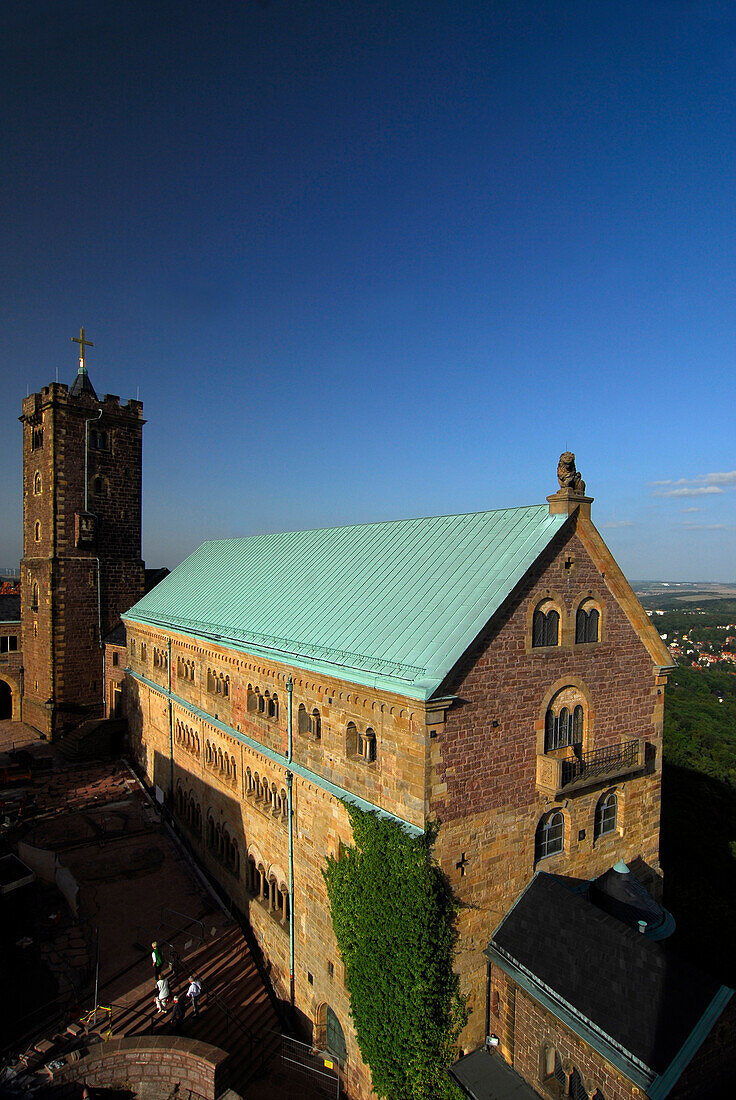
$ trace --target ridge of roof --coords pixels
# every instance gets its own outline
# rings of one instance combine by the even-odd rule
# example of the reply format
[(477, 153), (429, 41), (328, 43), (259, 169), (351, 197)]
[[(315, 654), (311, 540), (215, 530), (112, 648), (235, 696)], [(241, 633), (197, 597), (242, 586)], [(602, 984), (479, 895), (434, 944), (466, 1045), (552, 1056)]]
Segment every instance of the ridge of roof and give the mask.
[(278, 532), (224, 540), (207, 540), (122, 617), (127, 620), (199, 637), (248, 652), (264, 652), (273, 659), (419, 699), (428, 699), (569, 517), (550, 514), (546, 504), (451, 515), (392, 520), (302, 531)]

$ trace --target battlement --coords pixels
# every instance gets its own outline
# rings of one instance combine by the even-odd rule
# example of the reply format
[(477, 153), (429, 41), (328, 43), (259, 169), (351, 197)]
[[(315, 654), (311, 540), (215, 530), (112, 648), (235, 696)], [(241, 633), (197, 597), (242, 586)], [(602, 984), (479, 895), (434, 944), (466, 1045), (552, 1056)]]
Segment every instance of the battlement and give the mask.
[(143, 404), (140, 400), (131, 399), (122, 405), (119, 395), (107, 394), (100, 400), (86, 393), (72, 395), (66, 383), (54, 382), (41, 388), (40, 392), (29, 395), (23, 401), (23, 414), (20, 420), (31, 419), (39, 414), (42, 409), (54, 406), (85, 407), (95, 412), (101, 409), (103, 413), (142, 420)]

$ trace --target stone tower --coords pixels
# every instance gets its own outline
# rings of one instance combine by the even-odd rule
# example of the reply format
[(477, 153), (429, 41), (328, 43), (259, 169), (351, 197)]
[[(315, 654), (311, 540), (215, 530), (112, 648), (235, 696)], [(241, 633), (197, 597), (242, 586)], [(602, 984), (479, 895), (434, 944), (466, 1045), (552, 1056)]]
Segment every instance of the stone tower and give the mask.
[(24, 507), (21, 606), (24, 677), (22, 718), (51, 739), (103, 711), (103, 637), (117, 624), (119, 616), (144, 593), (144, 564), (141, 558), (142, 402), (130, 400), (123, 406), (116, 395), (98, 399), (85, 365), (85, 338), (81, 329), (79, 371), (71, 387), (55, 382), (23, 400), (23, 501)]

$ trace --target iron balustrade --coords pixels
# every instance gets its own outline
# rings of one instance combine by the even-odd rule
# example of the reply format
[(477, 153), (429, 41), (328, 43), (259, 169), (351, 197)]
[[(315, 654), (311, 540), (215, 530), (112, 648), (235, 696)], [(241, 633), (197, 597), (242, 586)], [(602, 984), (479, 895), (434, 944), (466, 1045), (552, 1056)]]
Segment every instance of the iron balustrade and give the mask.
[(582, 780), (589, 781), (637, 768), (640, 761), (640, 742), (636, 739), (620, 745), (596, 749), (581, 753), (572, 758), (562, 760), (561, 777), (561, 785), (564, 787)]

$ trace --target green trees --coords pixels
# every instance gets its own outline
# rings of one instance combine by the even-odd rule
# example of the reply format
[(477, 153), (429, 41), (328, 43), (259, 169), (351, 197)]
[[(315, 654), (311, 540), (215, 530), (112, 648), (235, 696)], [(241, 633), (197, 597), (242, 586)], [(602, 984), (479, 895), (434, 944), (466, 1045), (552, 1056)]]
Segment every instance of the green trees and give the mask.
[(452, 964), (455, 937), (454, 922), (456, 906), (445, 877), (430, 856), (437, 830), (431, 829), (418, 838), (408, 836), (397, 824), (349, 806), (355, 846), (343, 850), (338, 858), (329, 859), (324, 875), (329, 896), (334, 929), (346, 972), (346, 980), (351, 999), (351, 1012), (362, 1057), (371, 1069), (374, 1091), (388, 1100), (440, 1100), (460, 1095), (445, 1073), (455, 1057), (454, 1045), (467, 1017)]

